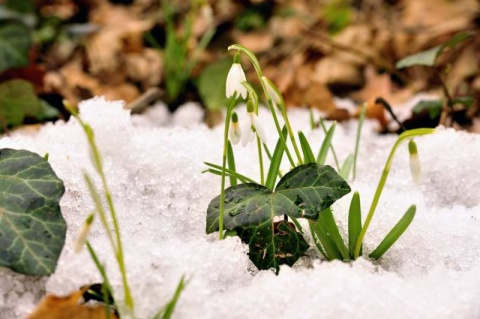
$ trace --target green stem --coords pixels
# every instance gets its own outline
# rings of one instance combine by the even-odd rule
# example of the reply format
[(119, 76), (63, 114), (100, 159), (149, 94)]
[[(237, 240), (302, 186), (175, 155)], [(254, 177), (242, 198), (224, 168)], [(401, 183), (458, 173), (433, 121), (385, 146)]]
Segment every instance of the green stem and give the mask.
[(436, 129), (423, 128), (419, 129), (416, 129), (403, 132), (398, 138), (391, 151), (388, 157), (378, 185), (371, 204), (370, 209), (360, 233), (356, 243), (354, 254), (354, 260), (359, 256), (363, 240), (372, 219), (380, 197), (386, 182), (390, 169), (394, 154), (399, 145), (406, 139), (409, 139), (416, 136), (420, 136), (434, 133)]
[(286, 112), (286, 107), (284, 103), (283, 103), (278, 107), (280, 107), (286, 126), (291, 141), (295, 152), (299, 163), (300, 163), (301, 166), (303, 163), (302, 157), (299, 150), (293, 131), (291, 127), (289, 119)]
[(261, 185), (265, 185), (264, 171), (263, 162), (262, 147), (262, 143), (259, 137), (258, 136), (256, 137), (258, 154), (259, 159), (260, 177), (260, 181)]
[(235, 50), (240, 51), (245, 53), (253, 65), (262, 86), (264, 93), (267, 98), (267, 103), (271, 112), (276, 128), (281, 140), (285, 147), (285, 151), (292, 167), (296, 166), (287, 145), (286, 140), (283, 136), (282, 131), (276, 113), (273, 103), (267, 92), (265, 85), (261, 79), (263, 75), (260, 65), (257, 59), (253, 53), (245, 47), (237, 44), (235, 44), (228, 47), (228, 50)]
[(225, 189), (226, 171), (227, 149), (228, 139), (229, 123), (232, 111), (235, 104), (236, 99), (237, 95), (237, 92), (235, 92), (231, 98), (230, 103), (227, 109), (225, 124), (224, 135), (224, 143), (222, 159), (222, 164), (221, 187), (220, 201), (219, 214), (219, 240), (223, 240), (224, 216), (224, 211)]

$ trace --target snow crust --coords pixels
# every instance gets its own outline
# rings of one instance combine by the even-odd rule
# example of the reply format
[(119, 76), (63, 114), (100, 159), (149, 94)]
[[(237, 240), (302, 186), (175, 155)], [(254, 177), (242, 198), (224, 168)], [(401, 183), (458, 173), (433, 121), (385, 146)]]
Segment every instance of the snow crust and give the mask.
[[(423, 168), (423, 180), (418, 186), (413, 183), (409, 172), (407, 144), (400, 147), (393, 163), (390, 175), (365, 241), (364, 250), (368, 252), (374, 249), (411, 204), (417, 204), (417, 215), (405, 234), (378, 263), (362, 258), (350, 264), (320, 260), (313, 249), (292, 268), (282, 267), (278, 276), (270, 271), (257, 271), (247, 257), (248, 248), (235, 237), (218, 242), (215, 235), (205, 235), (205, 216), (209, 201), (219, 194), (220, 181), (217, 176), (201, 173), (205, 168), (203, 161), (221, 163), (223, 126), (209, 129), (201, 122), (202, 110), (191, 103), (173, 114), (175, 125), (166, 126), (168, 114), (163, 105), (151, 110), (149, 115), (131, 117), (120, 102), (107, 102), (102, 97), (83, 102), (80, 106), (82, 118), (93, 126), (120, 221), (128, 272), (136, 302), (137, 317), (148, 319), (168, 301), (182, 275), (190, 279), (174, 313), (174, 318), (453, 318), (480, 318), (480, 136), (439, 128), (436, 134), (416, 139)], [(44, 293), (67, 294), (85, 284), (102, 281), (86, 251), (74, 255), (73, 244), (76, 233), (94, 206), (81, 176), (85, 170), (101, 186), (91, 163), (85, 136), (75, 119), (43, 126), (35, 135), (20, 132), (0, 140), (0, 148), (24, 148), (43, 155), (48, 151), (50, 164), (67, 188), (60, 207), (68, 225), (67, 240), (56, 271), (50, 278), (30, 278), (0, 267), (0, 319), (23, 318), (32, 311)], [(369, 207), (385, 162), (396, 136), (378, 136), (374, 131), (375, 124), (367, 121), (362, 133), (356, 182), (351, 183), (352, 189), (360, 192), (364, 218)], [(120, 275), (100, 223), (96, 220), (90, 239), (107, 269), (118, 299), (122, 298)], [(341, 163), (353, 151), (357, 123), (353, 121), (337, 126), (333, 142)], [(310, 130), (308, 111), (295, 108), (289, 112), (293, 128), (304, 131), (316, 153), (324, 136), (321, 130)], [(256, 159), (256, 145), (250, 144), (245, 148), (235, 146), (237, 167), (242, 173), (258, 180), (259, 169)], [(350, 194), (333, 205), (334, 214), (345, 237)], [(273, 150), (276, 140), (273, 123), (262, 108), (259, 114), (268, 134), (268, 145)], [(245, 120), (245, 111), (239, 106), (240, 121)], [(331, 153), (326, 161), (333, 166)]]

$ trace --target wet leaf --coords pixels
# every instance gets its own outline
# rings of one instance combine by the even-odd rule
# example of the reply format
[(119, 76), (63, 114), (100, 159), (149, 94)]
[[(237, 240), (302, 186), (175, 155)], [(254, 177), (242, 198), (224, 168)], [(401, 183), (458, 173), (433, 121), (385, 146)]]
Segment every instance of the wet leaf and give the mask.
[[(255, 225), (259, 225), (267, 221), (273, 222), (273, 217), (287, 215), (297, 218), (317, 219), (320, 212), (331, 205), (338, 199), (350, 192), (350, 187), (338, 174), (333, 168), (327, 165), (313, 163), (297, 167), (285, 175), (278, 183), (274, 192), (262, 185), (251, 183), (242, 184), (225, 189), (225, 200), (224, 223), (225, 229)], [(207, 212), (207, 233), (218, 231), (218, 224), (220, 195), (210, 202)]]
[[(268, 269), (272, 267), (278, 270), (279, 265), (284, 264), (292, 265), (303, 253), (308, 247), (302, 235), (287, 223), (274, 224), (274, 217), (285, 215), (295, 218), (305, 218), (316, 220), (322, 210), (329, 207), (338, 199), (350, 192), (350, 186), (329, 166), (312, 163), (297, 167), (282, 177), (278, 183), (274, 192), (264, 186), (253, 183), (240, 184), (229, 188), (225, 190), (224, 215), (224, 227), (228, 230), (235, 229), (244, 242), (248, 243), (250, 248), (250, 258), (259, 269)], [(207, 234), (218, 230), (220, 195), (211, 201), (207, 211)]]
[(245, 242), (249, 244), (249, 257), (256, 266), (260, 269), (267, 269), (274, 268), (278, 271), (280, 265), (285, 264), (291, 266), (302, 256), (309, 246), (301, 234), (296, 231), (294, 224), (286, 221), (280, 221), (274, 224), (266, 223), (256, 226), (243, 227), (238, 230), (239, 237)]
[(0, 73), (8, 69), (13, 68), (27, 66), (29, 63), (28, 51), (31, 45), (32, 39), (31, 41), (30, 30), (23, 24), (15, 20), (7, 20), (0, 23)]
[(0, 154), (0, 266), (7, 267), (17, 272), (30, 275), (47, 275), (53, 273), (64, 243), (66, 231), (66, 224), (60, 210), (59, 201), (64, 192), (63, 182), (58, 178), (47, 161), (43, 158), (36, 154), (25, 150), (1, 149)]

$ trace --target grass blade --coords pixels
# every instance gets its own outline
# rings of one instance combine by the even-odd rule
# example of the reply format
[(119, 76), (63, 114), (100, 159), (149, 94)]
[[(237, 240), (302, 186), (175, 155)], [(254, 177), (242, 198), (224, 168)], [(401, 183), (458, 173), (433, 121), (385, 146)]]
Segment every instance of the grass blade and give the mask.
[(328, 260), (333, 260), (335, 259), (342, 260), (342, 256), (339, 251), (335, 243), (332, 239), (330, 235), (324, 220), (320, 217), (324, 214), (321, 212), (317, 221), (312, 225), (314, 233), (317, 237), (321, 244), (323, 248)]
[(314, 117), (313, 111), (311, 107), (308, 108), (309, 112), (309, 119), (311, 130), (314, 130), (316, 126), (315, 120)]
[[(352, 198), (349, 211), (348, 223), (349, 243), (349, 249), (350, 257), (353, 258), (354, 254), (355, 246), (362, 227), (361, 216), (361, 205), (359, 193), (355, 192)], [(360, 250), (360, 257), (362, 254), (362, 247)]]
[(349, 252), (341, 236), (333, 215), (332, 211), (329, 207), (320, 213), (319, 219), (325, 224), (329, 234), (337, 249), (341, 255), (342, 259), (340, 260), (350, 260)]
[[(274, 188), (277, 176), (279, 172), (281, 161), (285, 150), (285, 146), (280, 137), (276, 145), (274, 152), (272, 156), (265, 184), (266, 187), (272, 190)], [(285, 140), (287, 136), (287, 131), (286, 127), (283, 126), (282, 133)]]
[(356, 176), (356, 165), (358, 154), (359, 145), (361, 133), (365, 116), (367, 105), (365, 102), (362, 106), (362, 109), (360, 114), (358, 123), (356, 139), (354, 155), (353, 166), (353, 180), (355, 180)]
[(325, 137), (319, 152), (316, 162), (320, 164), (324, 164), (328, 153), (329, 148), (331, 147), (331, 143), (334, 131), (336, 126), (336, 122), (334, 122), (326, 133)]
[(329, 256), (326, 254), (325, 250), (322, 245), (319, 238), (316, 234), (315, 230), (315, 226), (314, 222), (310, 221), (309, 222), (309, 227), (312, 239), (319, 252), (326, 258), (324, 259), (330, 260)]
[[(226, 168), (225, 171), (227, 175), (235, 175), (235, 177), (244, 183), (257, 183), (257, 182), (241, 174)], [(202, 172), (208, 172), (212, 173), (216, 175), (221, 175), (222, 173), (222, 166), (207, 162), (204, 162), (204, 164), (212, 168), (208, 169)]]
[(304, 157), (304, 160), (305, 164), (311, 163), (315, 163), (315, 158), (313, 154), (312, 150), (308, 142), (308, 141), (303, 133), (304, 132), (299, 131), (298, 133), (300, 142)]
[[(330, 141), (330, 146), (334, 160), (337, 170), (338, 172), (340, 169), (340, 167), (338, 159), (332, 143)], [(319, 123), (324, 133), (327, 134), (327, 130), (324, 123), (323, 119), (320, 117)]]
[(188, 283), (189, 282), (185, 280), (184, 276), (182, 276), (178, 284), (174, 294), (170, 301), (158, 312), (154, 316), (152, 319), (170, 319), (174, 311), (176, 304), (177, 303), (180, 296), (185, 287)]
[(370, 258), (377, 259), (381, 258), (384, 253), (392, 246), (405, 231), (413, 220), (415, 215), (416, 210), (416, 206), (412, 205), (398, 222), (387, 235), (384, 239), (378, 246), (369, 256)]
[[(235, 160), (232, 146), (230, 141), (228, 141), (227, 148), (227, 159), (228, 169), (232, 171), (236, 171), (235, 162)], [(237, 184), (237, 178), (235, 175), (229, 174), (230, 184), (230, 186), (236, 186)]]
[(341, 168), (340, 169), (339, 174), (346, 180), (348, 180), (348, 175), (349, 177), (350, 173), (353, 163), (354, 159), (354, 155), (352, 154), (350, 154), (345, 160)]

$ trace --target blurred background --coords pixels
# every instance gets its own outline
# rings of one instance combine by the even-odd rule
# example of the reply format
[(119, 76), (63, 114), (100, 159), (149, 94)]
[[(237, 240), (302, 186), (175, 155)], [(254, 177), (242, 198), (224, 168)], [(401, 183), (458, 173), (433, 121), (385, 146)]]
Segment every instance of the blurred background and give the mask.
[[(388, 116), (382, 103), (375, 103), (379, 97), (395, 107), (421, 91), (440, 97), (438, 101), (417, 106), (405, 123), (409, 127), (434, 126), (441, 122), (441, 109), (449, 105), (452, 125), (478, 132), (480, 85), (480, 2), (476, 0), (248, 0), (181, 0), (173, 1), (151, 0), (2, 0), (0, 4), (0, 123), (4, 131), (26, 123), (39, 123), (69, 116), (63, 106), (63, 99), (73, 103), (99, 95), (127, 101), (126, 107), (139, 114), (157, 101), (164, 101), (171, 111), (188, 101), (199, 102), (206, 110), (206, 122), (213, 126), (220, 118), (219, 114), (225, 106), (225, 79), (232, 62), (232, 54), (227, 51), (228, 45), (236, 43), (246, 46), (256, 54), (265, 73), (281, 90), (288, 107), (312, 107), (323, 111), (326, 117), (340, 121), (356, 116), (358, 112), (344, 109), (338, 105), (336, 97), (348, 98), (356, 104), (367, 103), (367, 115), (378, 120), (380, 131), (388, 132)], [(462, 41), (445, 47), (431, 65), (396, 68), (396, 63), (404, 57), (444, 44), (457, 34), (463, 34)], [(255, 78), (251, 64), (245, 60), (243, 66), (250, 80)]]

